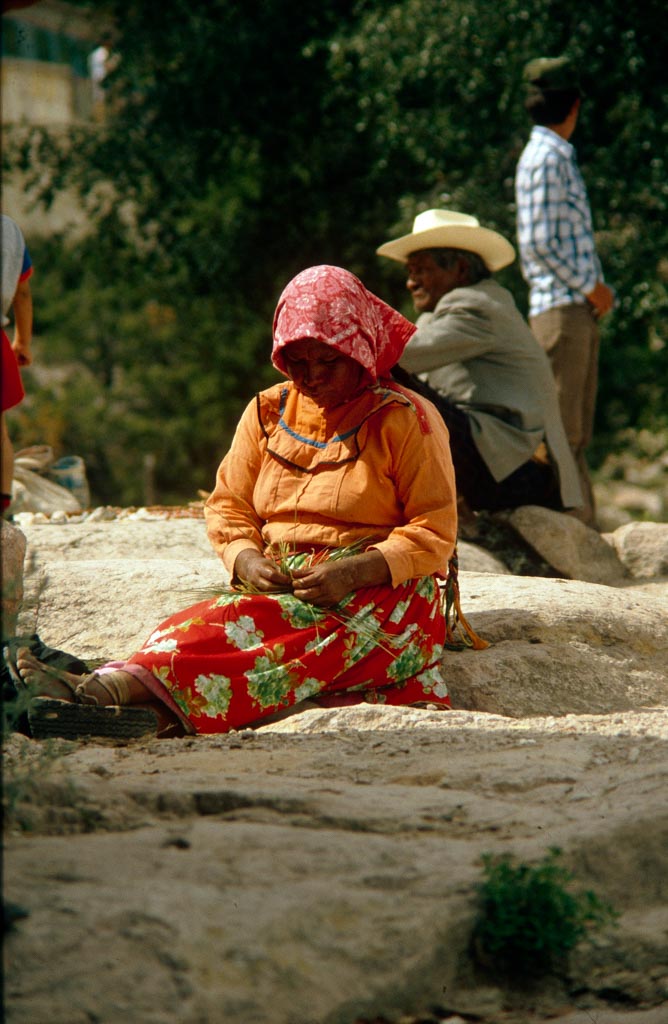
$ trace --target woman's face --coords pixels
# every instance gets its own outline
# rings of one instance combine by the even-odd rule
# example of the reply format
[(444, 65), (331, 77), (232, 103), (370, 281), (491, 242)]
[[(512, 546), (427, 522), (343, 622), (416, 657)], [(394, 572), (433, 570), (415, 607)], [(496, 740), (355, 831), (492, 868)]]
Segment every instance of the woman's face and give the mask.
[(361, 365), (325, 343), (312, 339), (303, 339), (286, 345), (283, 352), (284, 365), (287, 373), (299, 391), (311, 398), (316, 404), (324, 408), (332, 408), (353, 398), (366, 386), (365, 374)]

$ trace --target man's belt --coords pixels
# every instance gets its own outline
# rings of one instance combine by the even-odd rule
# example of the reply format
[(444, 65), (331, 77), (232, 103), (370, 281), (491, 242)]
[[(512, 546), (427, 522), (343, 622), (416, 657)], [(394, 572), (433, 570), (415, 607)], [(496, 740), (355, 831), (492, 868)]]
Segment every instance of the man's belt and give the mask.
[(519, 414), (505, 407), (492, 404), (481, 403), (469, 404), (457, 403), (458, 407), (465, 413), (476, 412), (481, 412), (492, 416), (518, 429), (522, 429), (523, 424)]

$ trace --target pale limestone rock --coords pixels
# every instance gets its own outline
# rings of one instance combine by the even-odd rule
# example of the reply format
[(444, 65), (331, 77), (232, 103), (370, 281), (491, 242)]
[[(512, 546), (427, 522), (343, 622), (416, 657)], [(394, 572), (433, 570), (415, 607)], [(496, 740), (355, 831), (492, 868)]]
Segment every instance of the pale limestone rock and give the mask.
[(668, 703), (668, 618), (663, 601), (629, 590), (566, 580), (462, 574), (460, 581), (464, 613), (479, 635), (492, 644), (486, 651), (447, 652), (443, 661), (454, 707), (520, 717), (532, 714), (601, 713)]
[(228, 582), (228, 574), (209, 544), (203, 520), (117, 520), (109, 521), (90, 521), (62, 526), (49, 523), (24, 526), (33, 567), (26, 576), (24, 602), (20, 617), (20, 632), (37, 632), (45, 642), (95, 662), (127, 658), (141, 646), (155, 626), (176, 611), (212, 593)]
[(21, 632), (38, 632), (44, 642), (75, 654), (85, 660), (102, 661), (124, 659), (137, 651), (158, 624), (181, 609), (211, 596), (227, 583), (228, 575), (219, 559), (196, 556), (180, 559), (173, 554), (169, 557), (108, 558), (62, 561), (37, 561), (36, 571), (26, 578), (24, 603), (19, 619)]
[(457, 546), (460, 571), (480, 572), (498, 574), (510, 574), (510, 569), (498, 558), (478, 545), (464, 541), (459, 541)]
[(151, 521), (115, 519), (107, 521), (89, 520), (65, 525), (49, 523), (26, 524), (22, 528), (32, 549), (44, 560), (70, 562), (74, 560), (115, 559), (171, 558), (186, 559), (208, 558), (215, 562), (219, 562), (210, 545), (203, 520), (193, 519), (149, 520)]
[[(652, 596), (582, 582), (466, 571), (459, 573), (463, 610), (475, 630), (493, 645), (488, 651), (446, 652), (444, 662), (455, 706), (519, 717), (529, 714), (564, 714), (570, 711), (602, 713), (668, 701), (668, 646), (665, 608)], [(44, 641), (93, 663), (130, 657), (165, 618), (226, 584), (228, 578), (221, 561), (210, 550), (201, 522), (118, 522), (27, 528), (32, 559), (20, 621), (22, 632), (38, 632)]]
[(604, 539), (612, 546), (621, 561), (633, 577), (646, 578), (668, 576), (668, 523), (632, 522), (618, 528), (613, 533), (604, 535)]
[[(562, 848), (581, 888), (592, 888), (623, 911), (621, 927), (601, 936), (614, 954), (594, 977), (615, 982), (619, 1002), (638, 993), (657, 1000), (662, 974), (645, 975), (665, 957), (664, 929), (653, 930), (665, 901), (665, 726), (656, 714), (514, 721), (497, 716), (372, 707), (309, 712), (277, 725), (227, 736), (137, 743), (121, 748), (93, 744), (71, 745), (48, 765), (48, 781), (29, 793), (23, 811), (32, 816), (29, 837), (9, 832), (3, 856), (3, 893), (30, 913), (6, 939), (7, 974), (6, 1003), (13, 1020), (71, 1022), (74, 1004), (81, 1019), (173, 1022), (176, 1004), (179, 1024), (226, 1021), (260, 1024), (348, 1024), (360, 1020), (416, 1021), (436, 1005), (485, 1022), (499, 1021), (514, 996), (471, 974), (468, 955), (483, 853), (511, 853), (528, 863), (542, 859), (550, 845)], [(39, 750), (26, 740), (7, 751), (8, 768), (29, 768), (39, 780)], [(547, 1016), (558, 1018), (569, 1004), (564, 991), (531, 993)], [(54, 984), (54, 954), (58, 953), (58, 984)], [(581, 987), (592, 1006), (583, 971)]]
[(620, 583), (626, 573), (625, 568), (615, 553), (597, 531), (589, 528), (574, 517), (537, 506), (524, 506), (510, 512), (508, 520), (512, 526), (537, 553), (564, 577), (598, 583), (614, 585)]
[(2, 639), (8, 639), (15, 635), (18, 616), (23, 596), (23, 570), (26, 547), (26, 537), (20, 530), (5, 520), (1, 520), (1, 561), (2, 595), (1, 617)]
[[(584, 1008), (594, 1007), (597, 990), (658, 1005), (665, 979), (665, 815), (667, 714), (655, 706), (668, 704), (668, 621), (665, 597), (625, 588), (463, 569), (460, 576), (463, 611), (491, 646), (487, 651), (446, 652), (443, 659), (457, 709), (451, 712), (377, 706), (305, 710), (259, 728), (221, 736), (133, 742), (122, 747), (92, 742), (66, 744), (45, 763), (45, 745), (14, 735), (5, 749), (4, 777), (29, 836), (9, 826), (3, 860), (4, 895), (29, 912), (6, 937), (8, 1014), (27, 1021), (84, 1019), (173, 1022), (176, 1005), (180, 1024), (225, 1020), (256, 1024), (347, 1024), (362, 1019), (416, 1020), (438, 1005), (465, 1019), (499, 1020), (515, 995), (474, 974), (468, 957), (483, 853), (510, 853), (534, 863), (558, 845), (582, 888), (592, 888), (622, 911), (619, 928), (601, 936), (595, 952), (573, 958)], [(164, 617), (192, 600), (195, 587), (217, 587), (226, 574), (208, 547), (202, 522), (138, 522), (27, 526), (26, 615), (45, 641), (88, 658), (128, 655)], [(534, 995), (545, 1018), (562, 1015), (571, 1001), (567, 990), (547, 989)], [(629, 1024), (659, 1024), (661, 1008), (630, 1015)], [(606, 1006), (589, 1014), (613, 1024), (627, 1022)], [(562, 1019), (585, 1024), (582, 1015)]]

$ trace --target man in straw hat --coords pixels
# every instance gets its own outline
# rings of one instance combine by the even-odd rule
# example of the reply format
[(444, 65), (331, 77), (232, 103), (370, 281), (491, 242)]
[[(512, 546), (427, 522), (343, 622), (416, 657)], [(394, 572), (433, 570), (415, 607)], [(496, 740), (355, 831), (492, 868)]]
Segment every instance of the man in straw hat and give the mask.
[(404, 264), (408, 270), (407, 285), (418, 313), (417, 330), (410, 340), (394, 373), (396, 379), (429, 398), (439, 409), (449, 430), (458, 491), (470, 510), (496, 510), (534, 503), (557, 510), (581, 505), (582, 497), (576, 468), (564, 432), (553, 375), (548, 360), (516, 306), (510, 293), (493, 279), (492, 274), (515, 260), (514, 248), (501, 234), (481, 226), (476, 218), (455, 211), (431, 209), (416, 216), (411, 233), (381, 245), (376, 253)]
[(580, 518), (587, 522), (594, 523), (594, 503), (585, 452), (592, 437), (598, 374), (599, 335), (597, 321), (613, 307), (614, 293), (605, 283), (594, 241), (590, 205), (570, 138), (576, 127), (582, 96), (576, 68), (566, 56), (533, 59), (525, 66), (526, 108), (535, 126), (518, 163), (515, 181), (518, 241), (523, 274), (530, 288), (529, 321), (533, 332), (549, 356), (555, 376), (566, 433), (581, 476), (585, 502)]

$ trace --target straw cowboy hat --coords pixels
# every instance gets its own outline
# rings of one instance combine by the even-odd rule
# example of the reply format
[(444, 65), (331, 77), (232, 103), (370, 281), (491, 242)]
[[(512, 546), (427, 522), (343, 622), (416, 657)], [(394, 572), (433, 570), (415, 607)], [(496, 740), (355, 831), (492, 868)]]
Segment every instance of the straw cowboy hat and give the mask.
[(415, 219), (411, 233), (383, 244), (376, 250), (376, 254), (405, 263), (411, 253), (428, 248), (456, 248), (476, 253), (483, 259), (489, 271), (496, 271), (513, 262), (515, 255), (514, 247), (499, 233), (481, 226), (475, 217), (449, 210), (431, 209), (419, 214)]

